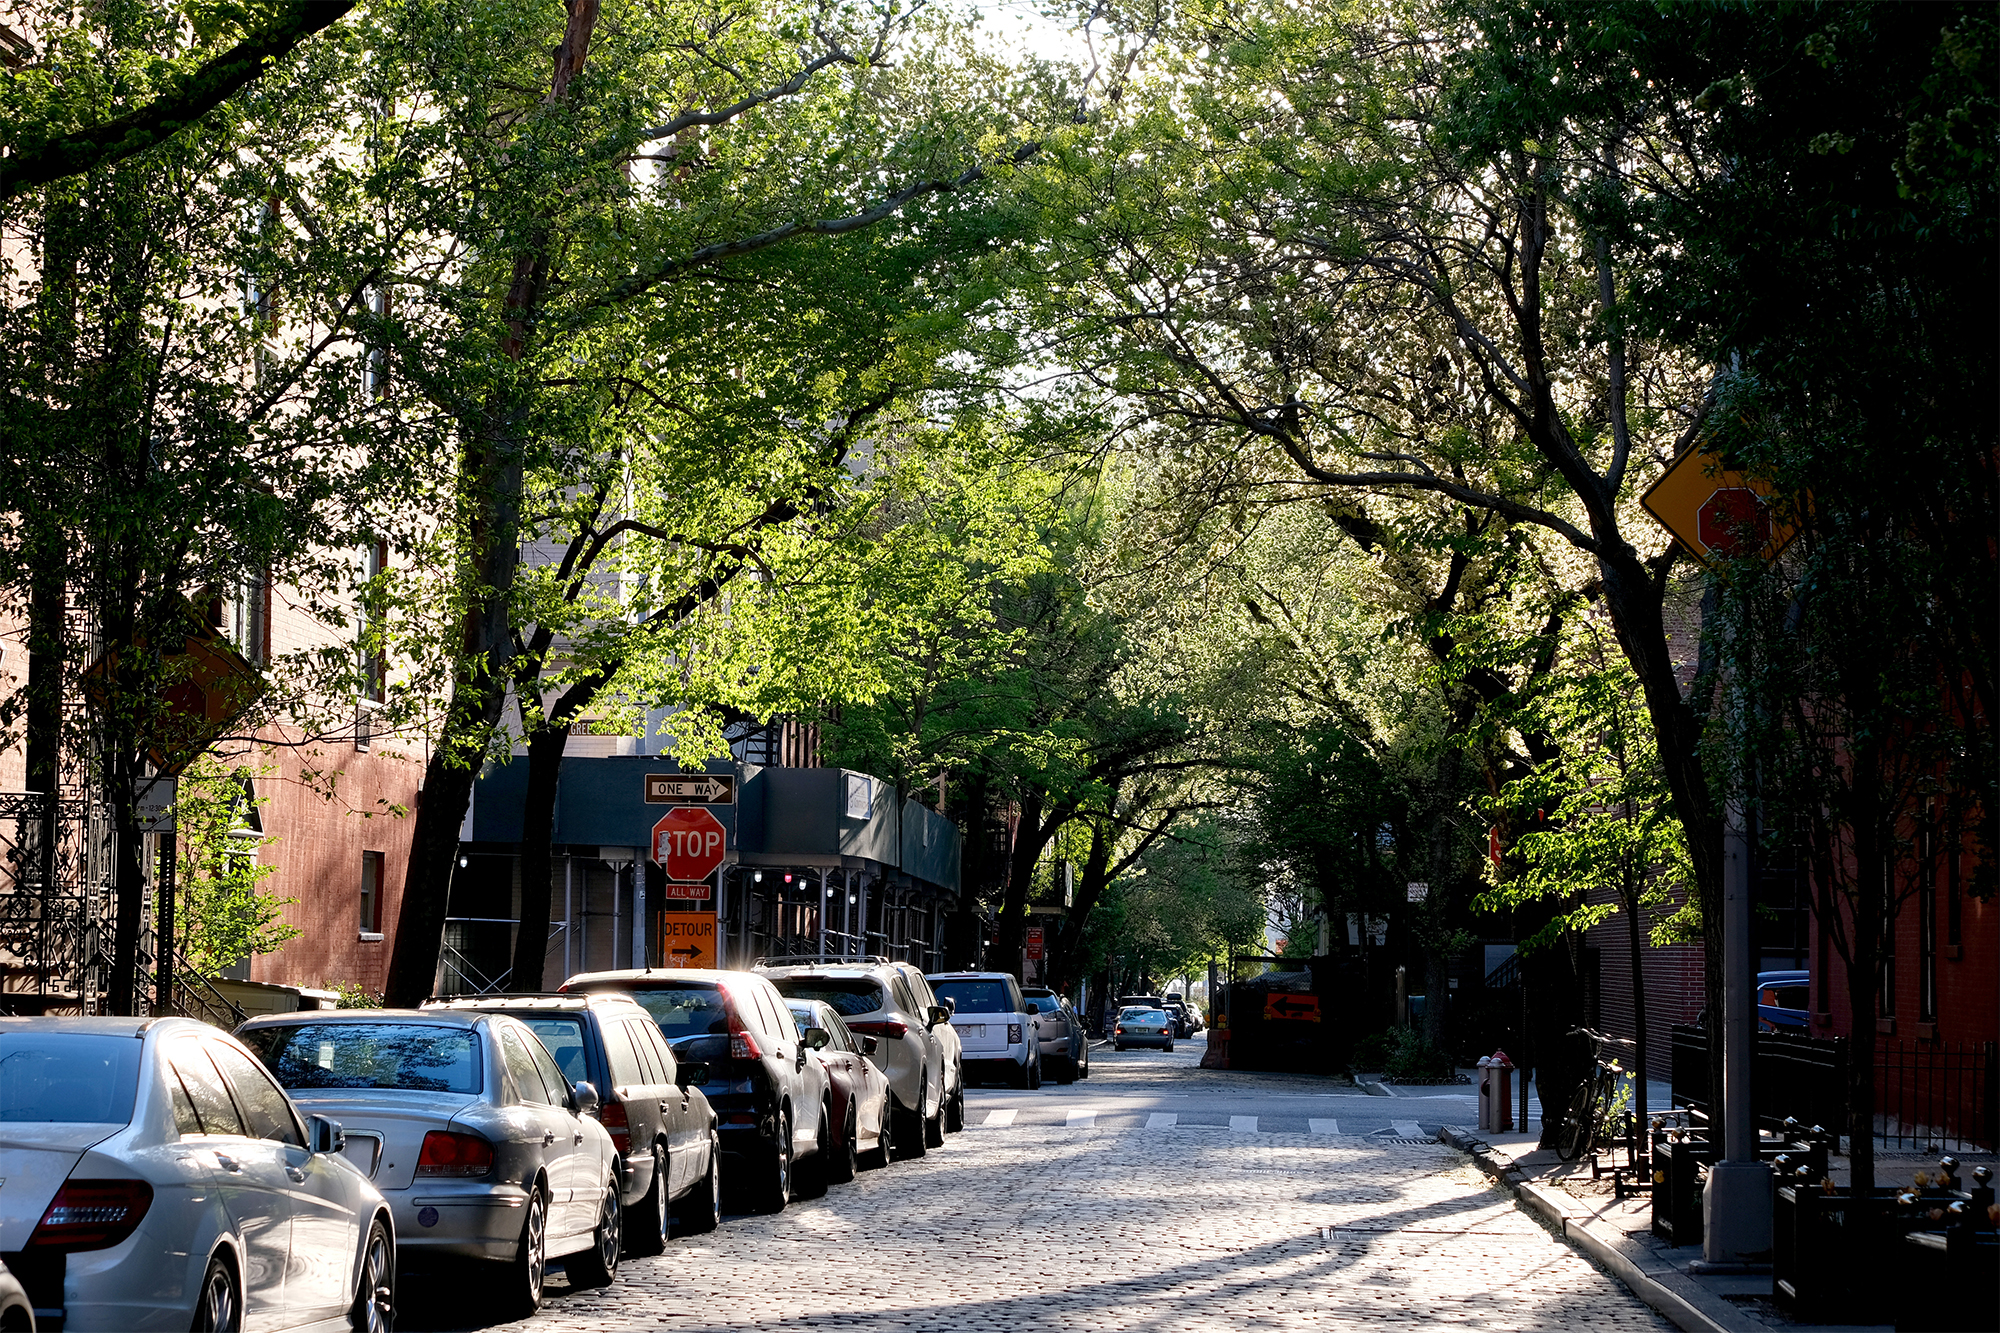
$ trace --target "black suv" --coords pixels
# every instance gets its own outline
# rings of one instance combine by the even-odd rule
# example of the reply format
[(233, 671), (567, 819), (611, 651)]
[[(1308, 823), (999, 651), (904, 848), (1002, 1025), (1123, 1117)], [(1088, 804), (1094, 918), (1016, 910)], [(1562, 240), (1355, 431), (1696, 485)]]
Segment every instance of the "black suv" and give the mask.
[(763, 976), (737, 971), (656, 968), (578, 974), (563, 983), (564, 993), (621, 993), (643, 1006), (680, 1061), (702, 1063), (707, 1076), (702, 1086), (717, 1116), (725, 1171), (733, 1192), (740, 1190), (752, 1207), (778, 1212), (793, 1198), (823, 1194), (833, 1151), (829, 1085), (823, 1066), (807, 1053), (828, 1039), (823, 1029), (810, 1029), (802, 1038), (783, 998)]
[(673, 1218), (682, 1233), (713, 1231), (720, 1218), (718, 1119), (700, 1086), (709, 1072), (695, 1061), (677, 1061), (646, 1010), (627, 996), (612, 994), (499, 994), (428, 1002), (425, 1007), (509, 1013), (534, 1031), (571, 1084), (587, 1081), (604, 1092), (598, 1116), (619, 1155), (626, 1253), (633, 1255), (660, 1254)]

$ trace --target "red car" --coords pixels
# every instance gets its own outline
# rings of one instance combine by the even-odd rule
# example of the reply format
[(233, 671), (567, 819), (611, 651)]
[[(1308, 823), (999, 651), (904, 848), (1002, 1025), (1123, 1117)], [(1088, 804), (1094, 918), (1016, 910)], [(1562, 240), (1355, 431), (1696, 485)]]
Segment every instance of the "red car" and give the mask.
[(873, 1061), (877, 1045), (876, 1037), (854, 1034), (832, 1008), (823, 1001), (787, 998), (787, 1004), (801, 1033), (817, 1028), (829, 1034), (826, 1044), (812, 1051), (812, 1056), (824, 1066), (831, 1092), (831, 1123), (834, 1129), (827, 1161), (827, 1179), (838, 1182), (851, 1180), (864, 1155), (868, 1166), (887, 1166), (893, 1152), (889, 1078)]

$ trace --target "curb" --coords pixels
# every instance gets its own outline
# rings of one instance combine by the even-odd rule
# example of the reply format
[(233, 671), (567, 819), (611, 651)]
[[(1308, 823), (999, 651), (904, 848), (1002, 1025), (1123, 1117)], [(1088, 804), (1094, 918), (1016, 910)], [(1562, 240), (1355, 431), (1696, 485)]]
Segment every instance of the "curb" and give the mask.
[(1385, 1085), (1379, 1082), (1360, 1081), (1359, 1085), (1370, 1096), (1395, 1097), (1397, 1094), (1388, 1089)]
[(1480, 1168), (1514, 1193), (1518, 1207), (1545, 1218), (1565, 1241), (1607, 1269), (1644, 1302), (1687, 1333), (1742, 1333), (1724, 1326), (1644, 1270), (1617, 1247), (1598, 1236), (1570, 1212), (1561, 1195), (1529, 1180), (1517, 1169), (1502, 1164), (1473, 1145), (1486, 1146), (1463, 1129), (1447, 1126), (1440, 1131), (1440, 1140), (1469, 1154)]

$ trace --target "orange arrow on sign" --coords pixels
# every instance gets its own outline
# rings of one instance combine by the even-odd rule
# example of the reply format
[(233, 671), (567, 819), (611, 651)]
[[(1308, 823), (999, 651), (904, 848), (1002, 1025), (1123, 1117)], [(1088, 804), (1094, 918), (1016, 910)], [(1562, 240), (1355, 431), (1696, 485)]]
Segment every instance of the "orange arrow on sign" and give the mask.
[(1317, 1022), (1321, 1021), (1319, 997), (1315, 995), (1287, 994), (1268, 994), (1265, 1000), (1264, 1015), (1266, 1019)]
[(1775, 559), (1798, 533), (1788, 505), (1773, 502), (1773, 487), (1764, 479), (1726, 468), (1718, 457), (1697, 444), (1687, 449), (1641, 497), (1641, 504), (1699, 561), (1727, 560), (1758, 553), (1767, 562)]

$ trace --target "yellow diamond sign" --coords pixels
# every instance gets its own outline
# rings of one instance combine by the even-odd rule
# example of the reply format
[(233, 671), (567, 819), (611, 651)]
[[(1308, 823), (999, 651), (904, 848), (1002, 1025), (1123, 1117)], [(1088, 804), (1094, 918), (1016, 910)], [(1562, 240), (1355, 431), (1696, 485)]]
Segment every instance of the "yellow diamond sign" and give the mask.
[(1718, 457), (1697, 445), (1686, 450), (1641, 497), (1641, 504), (1697, 559), (1705, 563), (1758, 555), (1767, 561), (1775, 559), (1798, 533), (1790, 505), (1773, 499), (1773, 488), (1766, 480), (1727, 468)]

